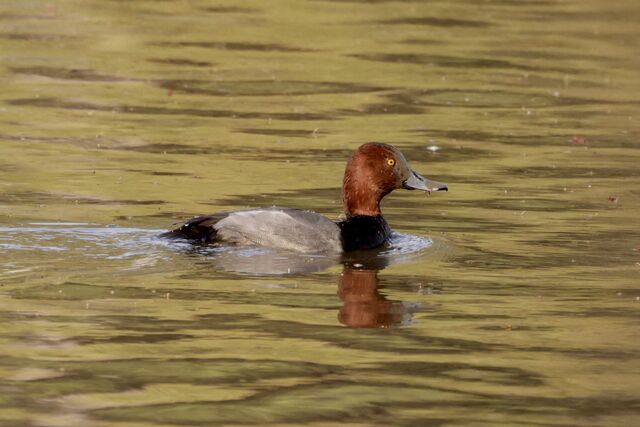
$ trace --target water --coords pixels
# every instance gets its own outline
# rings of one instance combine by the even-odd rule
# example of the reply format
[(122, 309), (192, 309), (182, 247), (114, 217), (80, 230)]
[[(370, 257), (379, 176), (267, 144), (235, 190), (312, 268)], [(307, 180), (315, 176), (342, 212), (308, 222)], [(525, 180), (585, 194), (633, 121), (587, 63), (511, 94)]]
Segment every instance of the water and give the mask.
[[(639, 328), (640, 227), (639, 72), (640, 8), (635, 1), (322, 1), (224, 2), (8, 1), (0, 9), (0, 425), (13, 426), (357, 425), (636, 425), (640, 421)], [(450, 191), (429, 196), (397, 190), (384, 201), (385, 217), (398, 234), (389, 250), (342, 259), (281, 253), (253, 248), (197, 248), (156, 238), (158, 233), (200, 212), (278, 205), (312, 209), (336, 219), (341, 212), (339, 188), (346, 158), (359, 144), (374, 140), (398, 145), (417, 172), (449, 184)]]

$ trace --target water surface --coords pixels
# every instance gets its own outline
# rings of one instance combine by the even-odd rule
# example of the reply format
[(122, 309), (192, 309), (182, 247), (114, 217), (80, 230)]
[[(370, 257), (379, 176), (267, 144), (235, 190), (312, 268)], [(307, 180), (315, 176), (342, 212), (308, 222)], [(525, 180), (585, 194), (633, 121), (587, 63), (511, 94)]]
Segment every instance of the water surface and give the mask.
[[(640, 287), (640, 155), (639, 4), (635, 1), (328, 1), (217, 2), (199, 1), (7, 1), (0, 5), (0, 422), (4, 426), (379, 425), (587, 425), (628, 426), (640, 423)], [(402, 243), (382, 253), (343, 259), (276, 254), (254, 249), (201, 249), (158, 240), (157, 233), (195, 214), (221, 210), (282, 205), (315, 210), (335, 219), (341, 214), (339, 186), (346, 158), (359, 144), (374, 140), (398, 145), (417, 172), (448, 183), (451, 191), (430, 196), (399, 190), (385, 200), (383, 210)]]

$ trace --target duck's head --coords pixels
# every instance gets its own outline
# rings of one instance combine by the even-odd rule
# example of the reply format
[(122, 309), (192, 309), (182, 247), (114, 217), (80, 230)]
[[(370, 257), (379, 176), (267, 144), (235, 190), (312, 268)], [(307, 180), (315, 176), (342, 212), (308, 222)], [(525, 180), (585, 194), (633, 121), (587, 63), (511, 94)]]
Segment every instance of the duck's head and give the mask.
[(447, 184), (427, 179), (416, 172), (411, 168), (403, 155), (399, 150), (391, 145), (382, 143), (368, 143), (359, 147), (351, 156), (346, 167), (343, 183), (343, 202), (345, 213), (350, 216), (359, 215), (377, 216), (381, 215), (380, 204), (381, 199), (395, 189), (402, 188), (410, 190), (421, 190), (429, 193), (433, 191), (448, 191)]

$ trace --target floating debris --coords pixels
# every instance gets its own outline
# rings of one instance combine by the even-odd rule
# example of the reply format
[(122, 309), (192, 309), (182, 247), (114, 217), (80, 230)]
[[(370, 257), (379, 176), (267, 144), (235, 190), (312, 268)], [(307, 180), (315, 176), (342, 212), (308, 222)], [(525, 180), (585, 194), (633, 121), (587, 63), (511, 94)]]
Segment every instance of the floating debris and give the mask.
[(586, 145), (586, 138), (581, 136), (573, 136), (571, 140), (571, 144), (576, 145)]
[(431, 145), (425, 148), (427, 149), (427, 150), (433, 153), (434, 153), (440, 150), (440, 147), (436, 145)]

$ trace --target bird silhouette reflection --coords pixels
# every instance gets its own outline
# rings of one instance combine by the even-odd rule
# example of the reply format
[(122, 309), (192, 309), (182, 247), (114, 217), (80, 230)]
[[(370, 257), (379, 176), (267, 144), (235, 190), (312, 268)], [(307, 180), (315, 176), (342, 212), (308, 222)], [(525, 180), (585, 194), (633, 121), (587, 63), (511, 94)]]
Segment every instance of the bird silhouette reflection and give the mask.
[(343, 271), (338, 280), (338, 295), (343, 304), (338, 313), (338, 320), (346, 326), (362, 328), (387, 328), (407, 325), (412, 323), (412, 315), (419, 308), (419, 304), (397, 300), (388, 299), (380, 292), (383, 287), (377, 273), (392, 263), (399, 262), (399, 258), (386, 256), (382, 251), (358, 251), (342, 257)]
[(412, 323), (412, 315), (419, 305), (397, 300), (390, 300), (380, 293), (378, 270), (345, 268), (339, 279), (337, 293), (343, 304), (338, 313), (338, 320), (346, 326), (362, 328), (386, 328), (407, 325)]
[(220, 270), (243, 274), (266, 276), (309, 273), (321, 271), (341, 263), (344, 269), (338, 277), (338, 287), (337, 294), (343, 304), (338, 313), (338, 321), (346, 326), (361, 328), (387, 328), (410, 325), (413, 321), (413, 314), (421, 306), (417, 303), (388, 299), (381, 291), (384, 287), (384, 281), (380, 279), (378, 273), (389, 265), (406, 262), (413, 256), (406, 254), (391, 254), (383, 250), (356, 251), (333, 257), (286, 253), (260, 248), (226, 247), (207, 252), (207, 266)]

